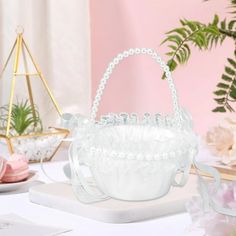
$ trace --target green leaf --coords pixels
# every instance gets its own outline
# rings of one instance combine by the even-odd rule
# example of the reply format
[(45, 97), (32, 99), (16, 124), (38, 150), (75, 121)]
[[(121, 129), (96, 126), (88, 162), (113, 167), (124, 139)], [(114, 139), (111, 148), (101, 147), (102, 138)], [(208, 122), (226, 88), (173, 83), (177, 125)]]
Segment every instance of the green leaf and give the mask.
[(185, 52), (181, 49), (179, 51), (180, 53), (181, 61), (182, 65), (185, 61), (186, 57)]
[(195, 46), (196, 46), (201, 50), (203, 48), (203, 44), (201, 38), (199, 36), (195, 36), (194, 39), (191, 40)]
[(199, 41), (200, 43), (201, 41), (202, 46), (205, 47), (207, 46), (207, 41), (205, 36), (203, 32), (199, 31), (201, 32), (196, 33), (198, 34), (196, 35)]
[(221, 46), (224, 41), (226, 37), (226, 35), (221, 35), (220, 40), (220, 42)]
[(217, 25), (219, 22), (219, 16), (217, 15), (214, 16), (213, 25)]
[(226, 112), (226, 111), (225, 107), (221, 106), (219, 107), (217, 107), (213, 110), (211, 111), (216, 112)]
[(218, 96), (224, 95), (228, 92), (224, 90), (218, 90), (213, 93)]
[(221, 78), (226, 81), (231, 82), (233, 79), (227, 75), (223, 74)]
[(177, 46), (181, 44), (182, 40), (179, 35), (169, 35), (165, 40), (161, 42), (161, 45), (168, 41), (173, 42), (177, 44)]
[(179, 64), (182, 64), (182, 60), (180, 55), (177, 53), (176, 54), (176, 58)]
[(181, 47), (180, 54), (181, 52), (182, 59), (182, 63), (186, 63), (189, 57), (188, 51), (185, 47)]
[(235, 71), (229, 67), (227, 66), (226, 65), (225, 70), (229, 75), (235, 75)]
[(175, 51), (177, 48), (177, 46), (173, 45), (168, 45), (168, 47)]
[(234, 79), (232, 83), (236, 88), (236, 79)]
[(226, 29), (226, 19), (224, 19), (221, 23), (221, 27), (222, 29)]
[[(220, 112), (218, 111), (222, 110), (222, 112), (226, 112), (224, 110), (231, 112), (234, 112), (234, 110), (230, 103), (232, 102), (236, 102), (236, 78), (235, 80), (236, 73), (235, 68), (236, 70), (236, 62), (234, 59), (228, 58), (227, 59), (227, 60), (230, 65), (231, 66), (225, 66), (225, 74), (223, 74), (221, 78), (222, 78), (223, 82), (218, 83), (217, 86), (218, 90), (213, 93), (217, 95), (217, 96), (221, 96), (213, 99), (218, 103), (216, 104), (220, 105), (215, 109), (212, 111), (216, 112)], [(223, 106), (224, 108), (224, 109), (222, 108)]]
[[(167, 64), (169, 67), (170, 71), (174, 71), (177, 66), (177, 64), (175, 60), (174, 59), (170, 59), (167, 63)], [(165, 79), (166, 77), (165, 72), (164, 74), (163, 72), (162, 79)]]
[(166, 54), (166, 55), (171, 56), (172, 56), (176, 53), (174, 52), (169, 52), (167, 53)]
[(219, 83), (218, 82), (217, 87), (225, 89), (228, 89), (229, 87), (229, 85), (224, 83)]
[(176, 61), (172, 59), (173, 60), (169, 60), (167, 63), (168, 67), (169, 65), (170, 71), (174, 71), (177, 66), (177, 65)]
[(222, 104), (225, 103), (226, 98), (224, 97), (222, 98), (214, 98), (214, 99), (218, 104)]
[(188, 59), (189, 59), (191, 52), (190, 48), (189, 48), (188, 44), (184, 43), (186, 44), (183, 44), (183, 47), (185, 47), (188, 53)]
[(228, 25), (228, 29), (231, 30), (232, 30), (236, 21), (235, 20), (231, 20)]
[(220, 33), (217, 27), (210, 25), (204, 28), (204, 32), (210, 34), (214, 36), (220, 35)]
[(228, 62), (236, 69), (236, 61), (230, 58), (227, 58)]
[(197, 25), (193, 22), (191, 21), (187, 21), (185, 22), (188, 27), (193, 31), (194, 31), (198, 29)]
[(174, 29), (166, 33), (166, 34), (177, 33), (183, 37), (184, 38), (186, 38), (188, 34), (188, 31), (185, 30), (185, 28), (178, 28)]
[(180, 45), (181, 44), (182, 40), (179, 35), (173, 35), (169, 36), (169, 41), (171, 41), (177, 44), (178, 45)]
[(236, 88), (233, 86), (231, 86), (230, 92), (229, 96), (234, 99), (236, 99)]

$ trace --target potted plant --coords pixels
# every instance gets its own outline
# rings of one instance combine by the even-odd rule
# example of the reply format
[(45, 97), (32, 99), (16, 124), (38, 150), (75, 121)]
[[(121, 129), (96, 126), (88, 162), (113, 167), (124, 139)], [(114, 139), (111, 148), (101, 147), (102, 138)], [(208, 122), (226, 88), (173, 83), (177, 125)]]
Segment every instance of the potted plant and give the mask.
[[(35, 105), (31, 106), (28, 99), (18, 101), (12, 105), (11, 117), (10, 118), (10, 134), (13, 135), (18, 135), (29, 134), (37, 131), (38, 132), (42, 132), (43, 128), (42, 122), (37, 108)], [(8, 118), (9, 110), (9, 106), (7, 105), (3, 105), (5, 106), (0, 107), (0, 130), (3, 134), (5, 130), (6, 130)]]

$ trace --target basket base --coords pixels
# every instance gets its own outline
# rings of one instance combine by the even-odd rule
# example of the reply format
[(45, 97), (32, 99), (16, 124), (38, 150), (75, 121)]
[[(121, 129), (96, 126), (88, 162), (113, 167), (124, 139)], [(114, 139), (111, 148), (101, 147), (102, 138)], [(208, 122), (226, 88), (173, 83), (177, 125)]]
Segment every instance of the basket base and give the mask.
[(168, 194), (165, 197), (148, 201), (136, 202), (118, 201), (120, 200), (111, 199), (101, 202), (90, 204), (85, 204), (78, 201), (73, 192), (71, 185), (63, 183), (55, 183), (39, 185), (31, 188), (29, 194), (30, 201), (37, 204), (57, 209), (95, 220), (110, 223), (122, 223), (135, 222), (167, 215), (180, 213), (185, 211), (185, 203), (193, 197), (197, 195), (197, 176), (191, 175), (187, 184), (182, 188), (172, 188)]

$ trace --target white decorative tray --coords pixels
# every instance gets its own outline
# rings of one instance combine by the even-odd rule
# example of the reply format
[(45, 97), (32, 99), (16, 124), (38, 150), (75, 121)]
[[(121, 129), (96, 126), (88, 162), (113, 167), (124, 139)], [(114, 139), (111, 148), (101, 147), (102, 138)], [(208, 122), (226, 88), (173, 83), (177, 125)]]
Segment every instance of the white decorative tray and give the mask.
[(158, 217), (166, 215), (181, 213), (185, 211), (185, 203), (193, 196), (197, 195), (197, 176), (191, 175), (188, 182), (184, 188), (172, 188), (168, 194), (164, 197), (159, 199), (148, 201), (136, 202), (120, 201), (112, 199), (100, 202), (89, 204), (85, 204), (78, 201), (73, 192), (71, 185), (63, 183), (55, 183), (39, 185), (31, 188), (29, 192), (29, 197), (31, 202), (56, 209), (65, 211), (70, 213), (108, 223), (123, 223), (134, 222)]

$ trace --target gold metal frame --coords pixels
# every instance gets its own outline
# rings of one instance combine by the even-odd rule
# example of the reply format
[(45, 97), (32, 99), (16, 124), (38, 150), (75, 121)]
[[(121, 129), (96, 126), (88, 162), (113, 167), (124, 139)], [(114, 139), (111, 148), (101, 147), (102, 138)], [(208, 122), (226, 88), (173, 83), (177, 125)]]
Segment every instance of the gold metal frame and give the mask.
[[(27, 135), (15, 136), (11, 136), (10, 132), (11, 126), (11, 120), (12, 110), (14, 95), (16, 78), (19, 76), (24, 76), (26, 80), (27, 87), (29, 100), (33, 111), (33, 116), (37, 116), (34, 107), (34, 102), (32, 88), (30, 78), (32, 76), (38, 76), (42, 82), (44, 87), (46, 90), (57, 112), (61, 117), (61, 111), (51, 91), (45, 78), (40, 70), (29, 49), (23, 37), (23, 30), (17, 30), (17, 37), (15, 41), (8, 57), (5, 64), (4, 63), (3, 69), (0, 75), (0, 79), (1, 79), (13, 54), (14, 50), (16, 51), (14, 61), (12, 77), (11, 81), (10, 94), (8, 114), (7, 121), (6, 131), (5, 135), (0, 134), (0, 139), (5, 139), (7, 144), (8, 148), (10, 154), (14, 153), (14, 148), (12, 143), (12, 139), (19, 138), (26, 138), (44, 136), (49, 136), (61, 134), (66, 138), (69, 133), (69, 131), (65, 129), (61, 129), (55, 128), (55, 132), (36, 133)], [(30, 73), (28, 67), (28, 66), (26, 57), (27, 53), (34, 66), (37, 73)], [(19, 60), (21, 53), (22, 55), (25, 73), (18, 73), (19, 65)], [(59, 145), (50, 159), (51, 159), (58, 149), (60, 145)]]

